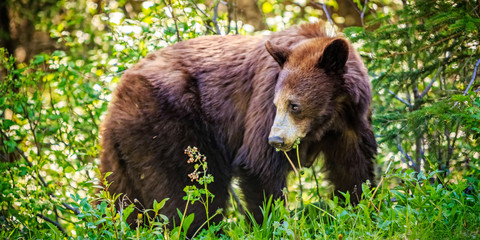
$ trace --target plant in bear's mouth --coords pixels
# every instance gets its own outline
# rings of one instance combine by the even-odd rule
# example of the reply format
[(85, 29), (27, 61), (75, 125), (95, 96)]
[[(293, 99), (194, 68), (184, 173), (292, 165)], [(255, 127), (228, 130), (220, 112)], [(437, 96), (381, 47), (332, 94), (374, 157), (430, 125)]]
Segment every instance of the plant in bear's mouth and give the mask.
[[(194, 235), (195, 236), (200, 229), (202, 229), (203, 225), (207, 223), (208, 228), (210, 219), (221, 213), (221, 210), (216, 212), (213, 216), (209, 216), (209, 203), (213, 202), (214, 195), (209, 191), (207, 186), (214, 181), (213, 175), (207, 173), (208, 166), (207, 165), (206, 156), (200, 153), (196, 147), (192, 147), (188, 146), (185, 150), (185, 154), (189, 157), (187, 163), (194, 163), (194, 171), (188, 175), (192, 182), (196, 181), (204, 187), (202, 189), (198, 189), (195, 185), (187, 186), (184, 188), (184, 192), (188, 195), (183, 197), (187, 202), (182, 218), (179, 231), (181, 231), (187, 209), (189, 203), (193, 203), (196, 201), (198, 201), (204, 205), (206, 213), (206, 221), (197, 231)], [(183, 228), (188, 231), (188, 226)], [(189, 225), (193, 219), (193, 217), (188, 224)]]
[[(298, 147), (300, 143), (300, 138), (297, 138), (292, 147), (292, 149), (296, 149), (296, 153), (298, 162), (298, 165), (300, 169), (300, 175), (303, 175), (303, 170), (301, 170), (301, 165), (299, 155), (299, 149)], [(286, 151), (283, 151), (287, 159), (291, 165), (296, 175), (299, 176), (299, 173), (288, 155)], [(278, 149), (275, 150), (279, 151)]]

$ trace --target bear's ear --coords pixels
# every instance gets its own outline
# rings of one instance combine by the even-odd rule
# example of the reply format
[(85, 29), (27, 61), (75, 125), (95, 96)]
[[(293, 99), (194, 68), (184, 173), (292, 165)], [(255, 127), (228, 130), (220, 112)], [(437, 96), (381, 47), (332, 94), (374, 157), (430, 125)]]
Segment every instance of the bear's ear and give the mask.
[(266, 40), (265, 45), (266, 49), (269, 53), (276, 61), (280, 66), (281, 67), (283, 68), (284, 63), (286, 62), (288, 57), (290, 54), (290, 50), (286, 48), (279, 47), (275, 47), (271, 45), (270, 41)]
[(343, 69), (346, 63), (348, 58), (349, 50), (348, 44), (345, 40), (341, 39), (337, 39), (328, 44), (324, 50), (323, 54), (320, 58), (318, 63), (318, 67), (326, 70), (327, 71), (338, 71)]

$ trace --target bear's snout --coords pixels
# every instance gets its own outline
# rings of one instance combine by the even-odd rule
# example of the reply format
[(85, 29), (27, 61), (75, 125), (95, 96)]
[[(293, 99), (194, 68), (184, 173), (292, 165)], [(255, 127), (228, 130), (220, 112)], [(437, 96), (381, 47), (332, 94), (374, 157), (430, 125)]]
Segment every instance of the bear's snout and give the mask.
[(272, 136), (268, 138), (269, 144), (274, 147), (278, 149), (281, 149), (284, 145), (284, 139), (278, 136)]

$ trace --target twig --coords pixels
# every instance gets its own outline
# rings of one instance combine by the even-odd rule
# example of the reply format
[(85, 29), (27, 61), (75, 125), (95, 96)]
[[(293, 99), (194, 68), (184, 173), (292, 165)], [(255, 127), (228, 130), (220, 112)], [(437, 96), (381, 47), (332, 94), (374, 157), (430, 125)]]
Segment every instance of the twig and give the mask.
[[(474, 69), (473, 75), (469, 83), (469, 84), (465, 90), (463, 94), (464, 97), (468, 92), (472, 85), (474, 80), (475, 80), (478, 67), (480, 63), (480, 58), (479, 58), (476, 63)], [(454, 105), (454, 107), (457, 106), (458, 102), (457, 100)], [(478, 90), (475, 90), (475, 93), (477, 93), (480, 89), (476, 89)]]
[(364, 17), (365, 11), (367, 7), (368, 0), (365, 0), (365, 1), (361, 15), (360, 14), (362, 26), (364, 26)]
[(68, 235), (63, 228), (59, 223), (41, 214), (36, 214), (36, 216), (52, 224), (60, 230), (64, 235), (64, 236), (68, 237)]
[(96, 130), (97, 129), (98, 131), (99, 127), (98, 124), (96, 122), (94, 115), (93, 115), (91, 107), (87, 106), (86, 108), (87, 108), (88, 115), (89, 115)]
[(34, 142), (37, 149), (37, 154), (40, 159), (41, 159), (41, 149), (39, 141), (37, 140), (37, 136), (35, 130), (36, 132), (37, 124), (32, 122), (34, 121), (30, 119), (29, 114), (25, 106), (23, 105), (22, 104), (22, 108), (24, 112), (25, 116), (30, 127), (31, 132), (34, 139)]
[(404, 150), (402, 146), (398, 143), (397, 142), (396, 146), (399, 151), (407, 158), (408, 162), (406, 161), (404, 157), (400, 158), (404, 161), (403, 162), (407, 164), (407, 166), (411, 168), (416, 166), (415, 162), (413, 160)]
[(217, 19), (218, 15), (218, 6), (220, 2), (220, 0), (217, 0), (217, 1), (214, 7), (214, 14), (212, 20), (212, 21), (214, 24), (216, 30), (216, 34), (221, 35), (220, 28), (219, 28)]
[[(195, 0), (191, 1), (190, 1), (193, 5), (195, 9), (201, 12), (206, 18), (210, 19), (210, 15), (209, 17), (208, 14), (204, 12), (201, 8), (197, 7), (199, 6), (197, 5)], [(215, 32), (215, 30), (210, 26), (208, 22), (202, 19), (202, 20), (204, 24), (207, 29), (207, 32), (205, 33), (208, 33), (208, 30), (212, 30), (210, 31)]]
[(476, 63), (473, 74), (472, 78), (469, 83), (469, 84), (463, 94), (465, 96), (473, 83), (473, 82), (476, 77), (477, 70), (480, 63), (480, 58), (479, 58)]
[[(77, 208), (73, 207), (66, 203), (62, 203), (62, 204), (66, 209), (70, 210), (76, 214), (77, 215), (81, 214), (80, 213), (80, 212)], [(57, 198), (55, 195), (51, 194), (52, 197)]]
[(226, 34), (229, 34), (231, 29), (231, 25), (232, 17), (231, 18), (232, 11), (233, 1), (227, 1), (227, 20), (228, 22)]
[[(457, 122), (454, 136), (451, 142), (452, 143), (448, 143), (448, 139), (447, 142), (448, 149), (447, 147), (446, 164), (448, 170), (450, 160), (453, 154), (454, 149), (456, 142), (457, 138), (458, 140), (459, 128), (460, 122)], [(446, 135), (447, 139), (449, 138), (446, 133)]]
[(198, 5), (197, 5), (195, 0), (191, 0), (193, 1), (189, 1), (192, 3), (196, 9), (200, 11), (205, 17), (209, 18), (209, 17), (203, 10), (198, 7)]
[(328, 20), (333, 27), (334, 23), (329, 14), (325, 4), (325, 2), (324, 0), (322, 4), (320, 4), (316, 2), (312, 2), (312, 4), (319, 6), (321, 6), (326, 15)]
[(181, 37), (180, 36), (179, 30), (176, 17), (174, 11), (173, 6), (171, 2), (171, 0), (168, 0), (169, 3), (168, 4), (163, 0), (164, 4), (168, 6), (170, 11), (171, 11), (172, 17), (174, 21), (176, 31), (177, 39), (178, 41), (182, 41)]
[(436, 81), (439, 76), (440, 72), (443, 70), (443, 66), (439, 66), (441, 67), (438, 69), (436, 74), (433, 79), (429, 84), (423, 91), (420, 95), (419, 97), (422, 98), (425, 96)]
[(389, 90), (389, 93), (393, 95), (394, 95), (395, 98), (406, 105), (406, 106), (411, 107), (411, 104), (405, 100), (397, 96), (393, 91)]
[(239, 34), (238, 27), (237, 10), (237, 0), (233, 0), (234, 2), (234, 13), (235, 29), (235, 34), (239, 35), (237, 34)]

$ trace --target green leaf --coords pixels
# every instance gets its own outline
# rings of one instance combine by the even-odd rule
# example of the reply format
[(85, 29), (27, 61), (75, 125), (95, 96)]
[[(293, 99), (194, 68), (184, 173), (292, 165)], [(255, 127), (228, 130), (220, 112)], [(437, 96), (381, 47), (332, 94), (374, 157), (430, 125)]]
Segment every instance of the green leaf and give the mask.
[(169, 198), (164, 198), (166, 199), (163, 199), (159, 204), (155, 199), (153, 205), (153, 209), (155, 213), (158, 213), (159, 210), (164, 207), (164, 206), (166, 202)]
[(15, 122), (9, 119), (3, 119), (2, 124), (2, 129), (5, 130), (9, 129), (11, 126), (15, 125)]
[(188, 215), (183, 221), (183, 225), (182, 227), (184, 232), (186, 233), (188, 230), (190, 226), (194, 219), (194, 215), (196, 214), (192, 213)]
[(122, 217), (126, 222), (126, 220), (134, 210), (134, 204), (131, 204), (125, 208), (122, 213)]

